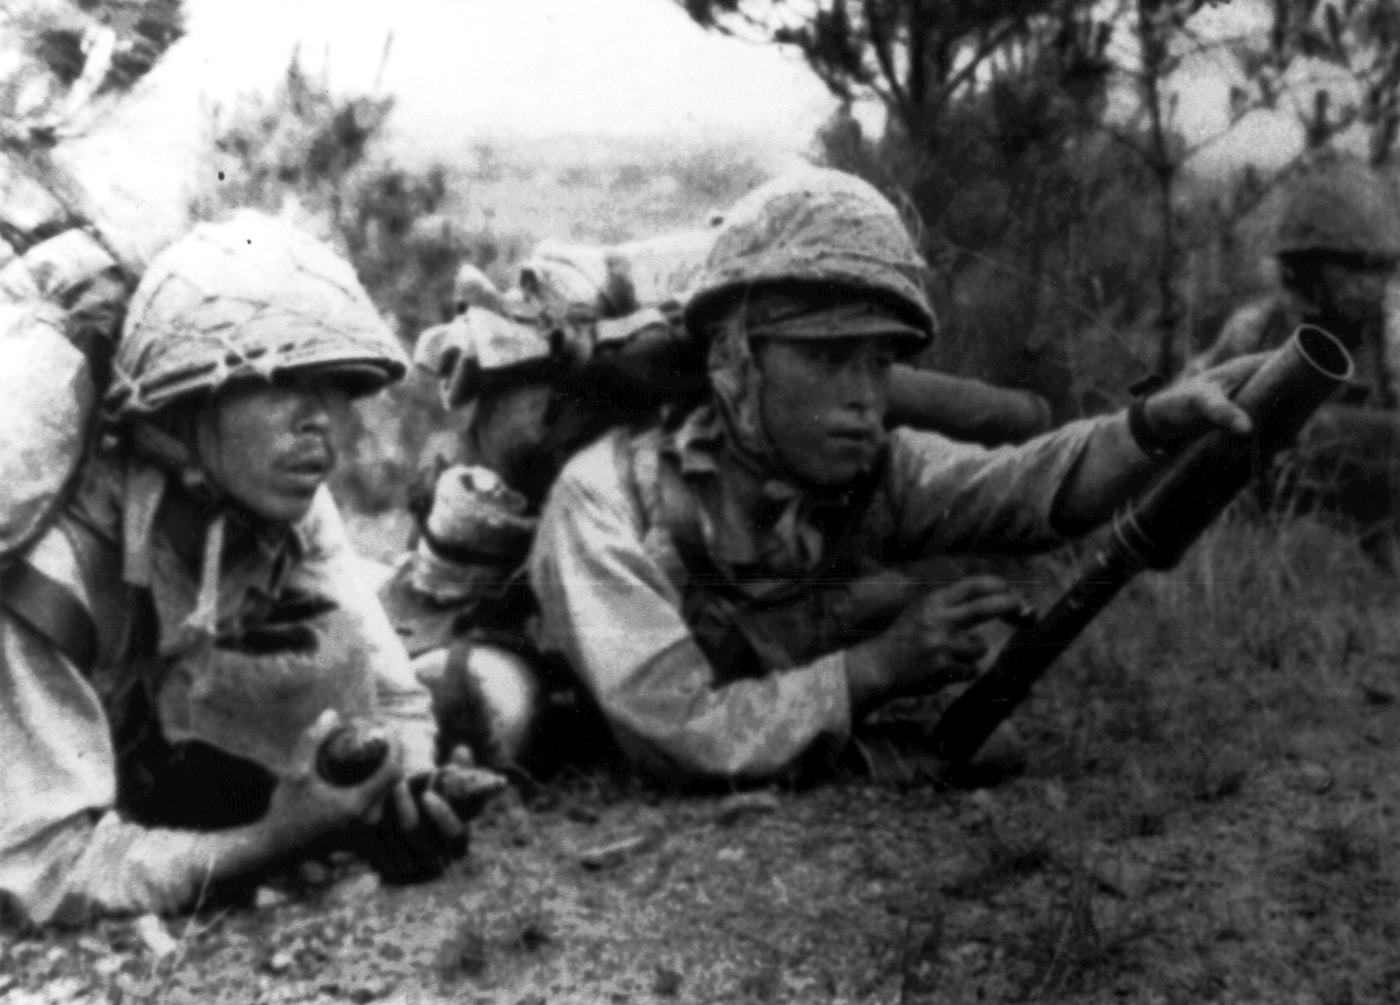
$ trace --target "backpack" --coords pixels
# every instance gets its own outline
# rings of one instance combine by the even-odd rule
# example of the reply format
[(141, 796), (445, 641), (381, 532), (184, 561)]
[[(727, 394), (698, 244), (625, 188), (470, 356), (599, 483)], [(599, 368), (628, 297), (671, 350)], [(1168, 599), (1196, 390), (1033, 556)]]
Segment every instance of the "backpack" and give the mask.
[(95, 236), (80, 227), (68, 227), (15, 253), (23, 241), (10, 232), (4, 245), (12, 254), (0, 270), (0, 423), (6, 434), (0, 442), (0, 568), (11, 564), (49, 527), (75, 487), (98, 430), (102, 402), (111, 378), (111, 360), (132, 286), (125, 270)]

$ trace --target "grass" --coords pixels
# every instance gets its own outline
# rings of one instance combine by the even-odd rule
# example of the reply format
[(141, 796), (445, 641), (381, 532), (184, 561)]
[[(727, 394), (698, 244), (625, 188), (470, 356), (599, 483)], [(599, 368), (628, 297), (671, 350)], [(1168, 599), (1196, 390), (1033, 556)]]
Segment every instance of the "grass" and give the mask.
[[(161, 964), (147, 958), (122, 922), (104, 923), (96, 932), (122, 970), (103, 977), (77, 933), (0, 933), (0, 968), (25, 989), (72, 977), (130, 1000), (244, 1000), (255, 991), (273, 1000), (376, 1000), (405, 992), (408, 1000), (846, 1002), (1233, 1002), (1388, 1003), (1400, 997), (1400, 969), (1392, 949), (1400, 934), (1400, 842), (1391, 815), (1400, 795), (1395, 580), (1371, 564), (1348, 537), (1309, 519), (1262, 521), (1236, 513), (1209, 532), (1172, 572), (1142, 575), (1104, 612), (1014, 716), (1029, 758), (1025, 773), (983, 791), (942, 790), (933, 784), (846, 778), (809, 790), (779, 794), (775, 810), (722, 825), (723, 797), (667, 797), (634, 782), (579, 773), (480, 823), (473, 842), (475, 867), (425, 888), (390, 891), (353, 906), (311, 902), (171, 926), (186, 948)], [(602, 873), (581, 868), (579, 853), (646, 830), (659, 840)], [(1075, 574), (1074, 555), (1036, 562), (1024, 580), (1051, 596)], [(258, 970), (274, 948), (293, 960), (286, 976)]]

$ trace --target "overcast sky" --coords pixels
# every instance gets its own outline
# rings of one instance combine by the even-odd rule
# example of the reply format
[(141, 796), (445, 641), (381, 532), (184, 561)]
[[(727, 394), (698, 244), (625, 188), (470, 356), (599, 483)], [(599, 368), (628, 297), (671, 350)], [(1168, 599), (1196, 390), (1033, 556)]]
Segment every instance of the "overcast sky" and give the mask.
[(668, 0), (237, 0), (189, 0), (188, 71), (206, 92), (220, 96), (270, 85), (298, 43), (304, 65), (313, 70), (327, 69), (332, 89), (366, 91), (378, 85), (400, 98), (394, 124), (406, 145), (459, 150), (465, 137), (506, 133), (535, 137), (571, 133), (647, 135), (672, 132), (737, 134), (777, 146), (801, 150), (834, 103), (801, 61), (776, 49), (705, 33)]
[[(342, 94), (379, 90), (396, 96), (394, 151), (405, 159), (453, 159), (475, 139), (570, 134), (746, 138), (777, 153), (804, 151), (835, 102), (798, 57), (775, 46), (744, 42), (701, 30), (666, 0), (188, 0), (188, 33), (150, 78), (144, 99), (127, 103), (117, 112), (115, 124), (73, 152), (98, 171), (84, 171), (99, 204), (131, 216), (158, 241), (170, 228), (184, 226), (185, 195), (192, 177), (217, 166), (198, 162), (198, 142), (207, 129), (209, 104), (230, 104), (241, 93), (271, 91), (295, 50), (311, 73), (325, 72), (329, 88)], [(1203, 136), (1217, 128), (1226, 81), (1208, 64), (1195, 67), (1180, 109), (1182, 122)], [(1282, 159), (1295, 144), (1274, 122), (1256, 121), (1253, 129), (1211, 151), (1217, 162), (1232, 163), (1242, 155)], [(1229, 14), (1220, 31), (1240, 29), (1239, 16), (1258, 0), (1239, 0), (1220, 9)]]

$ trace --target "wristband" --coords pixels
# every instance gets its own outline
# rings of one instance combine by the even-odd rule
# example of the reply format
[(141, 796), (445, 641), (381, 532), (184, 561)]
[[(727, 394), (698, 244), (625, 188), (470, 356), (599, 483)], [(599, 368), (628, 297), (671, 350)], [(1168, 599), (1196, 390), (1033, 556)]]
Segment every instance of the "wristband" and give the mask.
[(1138, 396), (1133, 399), (1127, 410), (1127, 424), (1129, 432), (1136, 445), (1148, 458), (1157, 459), (1171, 455), (1179, 444), (1175, 440), (1164, 437), (1151, 426), (1146, 414), (1146, 396)]

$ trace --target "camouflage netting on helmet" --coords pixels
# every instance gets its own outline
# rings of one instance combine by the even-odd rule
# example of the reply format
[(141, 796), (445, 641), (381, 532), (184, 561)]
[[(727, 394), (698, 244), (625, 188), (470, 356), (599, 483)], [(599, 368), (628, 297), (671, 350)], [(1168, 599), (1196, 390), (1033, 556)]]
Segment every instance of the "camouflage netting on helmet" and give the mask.
[(1400, 210), (1396, 207), (1397, 194), (1377, 171), (1355, 158), (1328, 155), (1307, 164), (1283, 187), (1272, 247), (1275, 255), (1312, 251), (1328, 251), (1400, 259)]
[(131, 300), (115, 364), (114, 385), (108, 402), (117, 417), (154, 411), (179, 397), (247, 377), (270, 379), (278, 373), (315, 368), (342, 371), (352, 391), (372, 391), (401, 376), (407, 367), (405, 355), (362, 288), (349, 264), (321, 243), (282, 222), (247, 211), (224, 223), (200, 225), (153, 260)]
[(876, 189), (854, 176), (828, 169), (810, 169), (781, 177), (758, 188), (729, 209), (685, 312), (686, 325), (695, 331), (713, 321), (717, 313), (757, 285), (792, 282), (812, 283), (845, 288), (874, 296), (907, 315), (910, 323), (932, 336), (937, 324), (924, 287), (926, 268), (899, 213)]

